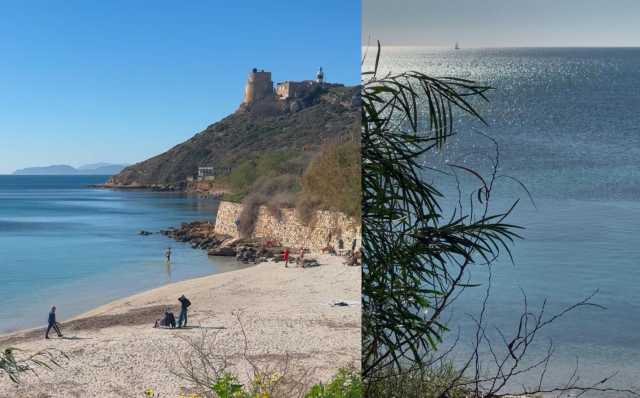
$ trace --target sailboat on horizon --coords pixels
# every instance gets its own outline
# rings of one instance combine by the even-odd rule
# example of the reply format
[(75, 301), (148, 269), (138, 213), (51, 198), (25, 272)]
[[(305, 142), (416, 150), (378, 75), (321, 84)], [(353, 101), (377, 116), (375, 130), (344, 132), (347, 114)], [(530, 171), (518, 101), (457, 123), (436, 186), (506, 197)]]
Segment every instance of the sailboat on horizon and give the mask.
[(459, 44), (460, 43), (456, 42), (454, 48), (454, 50), (460, 50)]

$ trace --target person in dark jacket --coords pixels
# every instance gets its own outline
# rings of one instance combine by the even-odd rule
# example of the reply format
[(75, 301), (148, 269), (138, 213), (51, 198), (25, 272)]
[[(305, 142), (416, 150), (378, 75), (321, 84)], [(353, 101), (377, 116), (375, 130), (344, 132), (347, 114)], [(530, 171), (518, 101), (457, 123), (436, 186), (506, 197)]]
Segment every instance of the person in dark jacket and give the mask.
[(51, 329), (53, 328), (59, 337), (63, 337), (63, 336), (56, 321), (56, 313), (55, 315), (56, 307), (52, 306), (50, 313), (49, 311), (48, 322), (48, 326), (45, 335), (45, 339), (49, 339), (48, 335)]
[(187, 316), (188, 308), (191, 304), (191, 303), (183, 294), (178, 300), (180, 301), (181, 305), (181, 309), (178, 321), (178, 328), (180, 328), (187, 325)]
[(171, 328), (175, 328), (176, 326), (176, 321), (173, 313), (167, 310), (164, 314), (164, 318), (158, 319), (155, 322), (154, 328), (164, 327)]

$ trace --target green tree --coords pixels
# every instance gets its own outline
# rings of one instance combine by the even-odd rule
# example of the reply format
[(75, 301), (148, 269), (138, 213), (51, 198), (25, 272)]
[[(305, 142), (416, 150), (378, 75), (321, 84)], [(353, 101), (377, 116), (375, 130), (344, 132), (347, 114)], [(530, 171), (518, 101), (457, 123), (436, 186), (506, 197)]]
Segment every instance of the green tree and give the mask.
[(437, 348), (448, 328), (442, 321), (442, 312), (459, 290), (467, 287), (465, 277), (468, 267), (474, 264), (490, 263), (503, 251), (509, 252), (509, 244), (517, 236), (514, 231), (517, 227), (504, 222), (511, 209), (499, 214), (488, 214), (487, 209), (491, 187), (480, 174), (464, 166), (448, 166), (477, 177), (481, 184), (474, 197), (480, 208), (464, 213), (462, 207), (452, 216), (446, 216), (443, 209), (446, 198), (430, 181), (429, 173), (434, 171), (424, 166), (424, 160), (443, 148), (448, 138), (455, 133), (455, 115), (464, 114), (483, 121), (473, 104), (474, 98), (485, 100), (488, 87), (469, 80), (454, 78), (435, 78), (417, 71), (379, 75), (380, 45), (373, 70), (363, 73), (362, 96), (363, 270), (363, 376), (368, 383), (376, 374), (421, 365)]

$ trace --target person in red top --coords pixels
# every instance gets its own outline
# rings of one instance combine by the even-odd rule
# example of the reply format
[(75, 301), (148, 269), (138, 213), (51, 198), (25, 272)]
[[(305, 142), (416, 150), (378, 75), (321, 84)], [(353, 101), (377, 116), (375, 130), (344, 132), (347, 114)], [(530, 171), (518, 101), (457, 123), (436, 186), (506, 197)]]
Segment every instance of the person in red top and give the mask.
[(285, 262), (285, 268), (288, 267), (289, 257), (289, 252), (288, 248), (285, 248), (283, 254), (283, 259)]

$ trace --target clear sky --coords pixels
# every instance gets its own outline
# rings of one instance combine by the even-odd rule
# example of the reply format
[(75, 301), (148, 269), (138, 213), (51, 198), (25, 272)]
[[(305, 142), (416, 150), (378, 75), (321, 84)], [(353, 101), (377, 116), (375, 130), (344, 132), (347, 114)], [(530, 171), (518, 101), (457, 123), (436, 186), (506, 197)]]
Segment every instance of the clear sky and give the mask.
[(365, 44), (380, 40), (383, 45), (401, 45), (452, 46), (458, 40), (463, 47), (559, 46), (584, 46), (591, 47), (624, 46), (640, 46), (640, 1), (635, 0), (419, 0), (362, 0), (362, 39)]
[(360, 0), (286, 1), (129, 1), (0, 1), (0, 174), (12, 173), (17, 168), (55, 164), (77, 165), (101, 161), (134, 163), (169, 149), (236, 109), (240, 102), (247, 73), (254, 66), (272, 71), (274, 81), (313, 78), (319, 66), (323, 66), (328, 81), (356, 84), (360, 81)]

